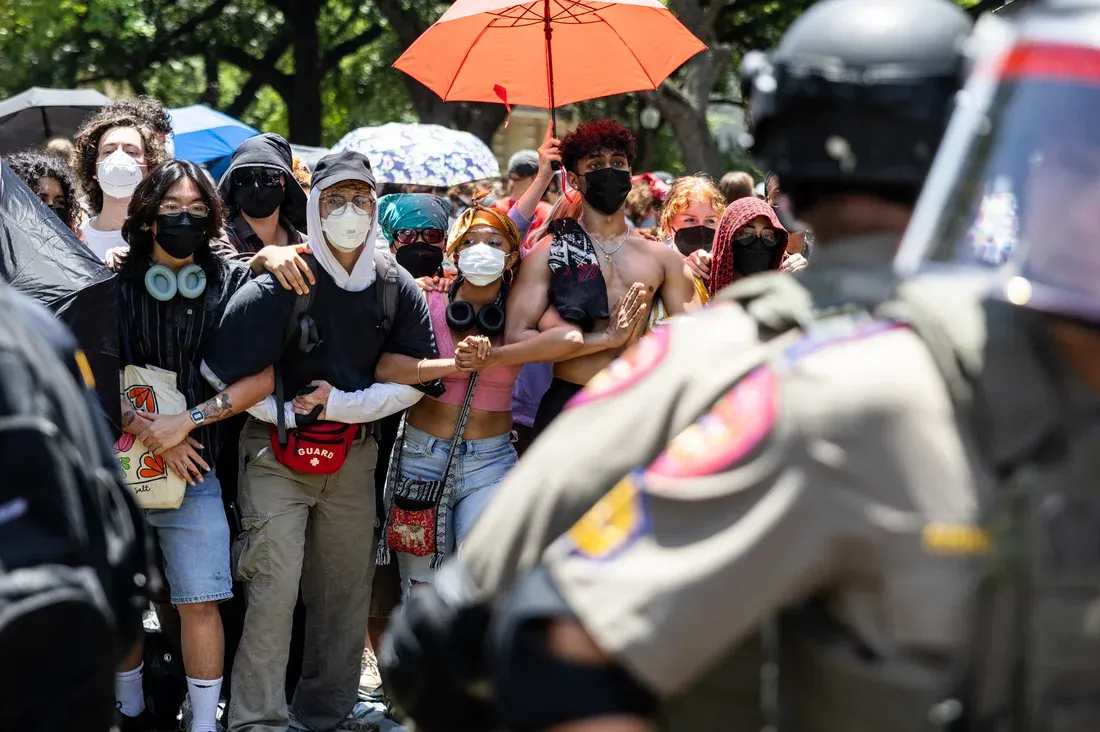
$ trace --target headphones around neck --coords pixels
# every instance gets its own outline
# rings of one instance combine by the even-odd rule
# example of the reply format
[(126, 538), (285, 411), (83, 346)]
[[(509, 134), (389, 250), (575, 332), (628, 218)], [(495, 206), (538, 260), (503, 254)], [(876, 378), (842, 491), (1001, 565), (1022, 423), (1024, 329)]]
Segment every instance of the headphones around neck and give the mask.
[(463, 281), (461, 275), (454, 283), (450, 290), (448, 307), (445, 312), (446, 321), (451, 329), (456, 332), (467, 332), (475, 326), (482, 335), (494, 337), (502, 333), (505, 325), (505, 311), (503, 305), (507, 295), (507, 285), (503, 283), (495, 301), (484, 306), (475, 313), (473, 306), (465, 301), (456, 301), (456, 295)]
[(175, 297), (177, 293), (188, 299), (195, 299), (201, 296), (205, 290), (207, 282), (207, 276), (204, 270), (197, 264), (192, 263), (185, 266), (177, 274), (164, 265), (153, 265), (145, 275), (144, 281), (147, 292), (158, 301), (166, 302)]

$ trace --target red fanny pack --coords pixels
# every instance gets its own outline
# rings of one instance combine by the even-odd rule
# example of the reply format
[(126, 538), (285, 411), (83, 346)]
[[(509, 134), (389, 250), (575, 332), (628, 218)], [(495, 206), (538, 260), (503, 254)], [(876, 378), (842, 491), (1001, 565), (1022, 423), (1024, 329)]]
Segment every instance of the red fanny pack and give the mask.
[(343, 465), (361, 425), (322, 421), (303, 427), (287, 431), (287, 443), (285, 447), (280, 444), (277, 427), (273, 424), (270, 428), (271, 443), (274, 456), (281, 463), (294, 471), (311, 474), (328, 475), (337, 472)]

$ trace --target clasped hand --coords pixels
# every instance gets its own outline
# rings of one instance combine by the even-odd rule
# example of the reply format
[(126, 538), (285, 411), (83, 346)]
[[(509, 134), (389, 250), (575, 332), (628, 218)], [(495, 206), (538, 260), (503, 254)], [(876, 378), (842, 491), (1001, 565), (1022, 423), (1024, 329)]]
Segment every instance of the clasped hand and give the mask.
[(466, 337), (456, 346), (454, 359), (456, 368), (461, 372), (468, 373), (481, 370), (489, 366), (493, 355), (493, 348), (489, 338), (479, 335)]

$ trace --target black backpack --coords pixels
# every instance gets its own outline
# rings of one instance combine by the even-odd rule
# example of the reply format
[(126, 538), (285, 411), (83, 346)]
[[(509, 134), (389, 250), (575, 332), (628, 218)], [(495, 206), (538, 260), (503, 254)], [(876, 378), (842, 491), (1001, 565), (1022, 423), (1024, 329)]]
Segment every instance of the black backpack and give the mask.
[[(9, 289), (0, 285), (0, 729), (55, 730), (76, 727), (93, 732), (109, 729), (114, 711), (113, 677), (116, 666), (141, 632), (141, 614), (152, 579), (148, 539), (139, 509), (120, 480), (106, 445), (106, 425), (50, 338), (56, 327), (57, 343), (72, 337), (44, 310), (41, 319)], [(88, 379), (87, 361), (74, 351), (75, 365)]]

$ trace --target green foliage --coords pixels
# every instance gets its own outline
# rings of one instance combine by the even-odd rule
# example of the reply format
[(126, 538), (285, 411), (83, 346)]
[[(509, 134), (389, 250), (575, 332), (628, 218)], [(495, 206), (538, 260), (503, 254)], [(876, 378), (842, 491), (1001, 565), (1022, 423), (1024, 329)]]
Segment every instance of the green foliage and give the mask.
[[(450, 3), (429, 0), (203, 0), (0, 0), (0, 99), (32, 86), (93, 86), (112, 93), (144, 92), (159, 98), (172, 108), (204, 101), (256, 127), (294, 137), (298, 133), (320, 137), (296, 142), (331, 145), (350, 129), (392, 121), (416, 121), (426, 108), (410, 94), (409, 81), (391, 65), (408, 43), (440, 16)], [(730, 46), (734, 54), (713, 92), (724, 99), (733, 96), (737, 59), (748, 49), (774, 47), (788, 26), (813, 0), (725, 0), (713, 25), (714, 42)], [(655, 132), (643, 131), (637, 119), (646, 104), (637, 94), (579, 104), (572, 113), (584, 116), (612, 115), (627, 122), (640, 135), (650, 167), (678, 171), (681, 167), (679, 146), (665, 123)], [(314, 67), (318, 81), (306, 97), (293, 83), (299, 62)], [(317, 52), (314, 58), (296, 58), (296, 48), (307, 47), (310, 36), (316, 34)], [(681, 7), (710, 8), (713, 0), (678, 0)], [(962, 7), (983, 10), (990, 0), (957, 0)], [(442, 122), (461, 125), (471, 117), (456, 112)], [(301, 127), (314, 114), (320, 125)], [(295, 116), (299, 130), (290, 129)]]

